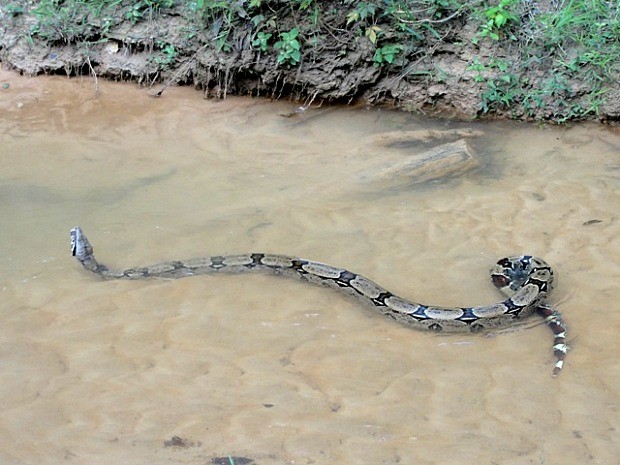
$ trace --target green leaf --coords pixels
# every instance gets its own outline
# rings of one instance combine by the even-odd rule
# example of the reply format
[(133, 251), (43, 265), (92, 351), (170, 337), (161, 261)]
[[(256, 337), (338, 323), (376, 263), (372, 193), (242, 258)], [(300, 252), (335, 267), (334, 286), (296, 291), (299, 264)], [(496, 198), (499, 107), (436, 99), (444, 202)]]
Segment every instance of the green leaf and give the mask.
[(351, 23), (359, 20), (359, 13), (356, 11), (358, 10), (354, 10), (347, 14), (347, 23), (345, 24), (349, 25)]
[(371, 43), (376, 44), (377, 37), (375, 31), (371, 28), (367, 28), (365, 34), (368, 37), (371, 42)]

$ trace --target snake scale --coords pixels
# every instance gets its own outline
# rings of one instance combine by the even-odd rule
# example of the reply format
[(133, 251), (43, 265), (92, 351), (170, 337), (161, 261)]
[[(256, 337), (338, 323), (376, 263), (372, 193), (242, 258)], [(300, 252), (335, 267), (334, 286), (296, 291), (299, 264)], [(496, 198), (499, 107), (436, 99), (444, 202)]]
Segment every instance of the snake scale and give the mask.
[(80, 226), (71, 230), (71, 245), (72, 253), (86, 269), (106, 279), (178, 278), (219, 272), (234, 273), (261, 271), (292, 277), (334, 288), (359, 298), (384, 315), (401, 323), (415, 328), (436, 331), (477, 331), (505, 326), (536, 313), (542, 316), (554, 335), (553, 349), (556, 360), (553, 372), (554, 376), (562, 369), (568, 348), (566, 341), (566, 327), (560, 314), (545, 301), (555, 283), (555, 273), (543, 259), (527, 255), (509, 257), (500, 259), (490, 270), (492, 282), (507, 298), (499, 303), (474, 307), (440, 307), (416, 303), (397, 296), (362, 275), (340, 268), (313, 261), (288, 256), (259, 253), (225, 256), (215, 256), (178, 261), (168, 261), (149, 266), (116, 271), (101, 264), (95, 259), (92, 246)]

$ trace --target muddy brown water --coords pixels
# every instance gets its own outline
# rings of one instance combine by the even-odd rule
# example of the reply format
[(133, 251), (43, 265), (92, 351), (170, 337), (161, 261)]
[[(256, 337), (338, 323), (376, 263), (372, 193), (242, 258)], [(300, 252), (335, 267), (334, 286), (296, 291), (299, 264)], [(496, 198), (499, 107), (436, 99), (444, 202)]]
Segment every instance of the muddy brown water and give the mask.
[[(620, 371), (618, 361), (620, 250), (620, 134), (617, 129), (587, 125), (556, 127), (506, 123), (486, 124), (446, 123), (380, 109), (313, 107), (300, 116), (285, 118), (294, 104), (232, 97), (221, 102), (205, 101), (192, 89), (169, 89), (157, 100), (134, 86), (102, 82), (98, 98), (89, 79), (24, 78), (2, 71), (8, 89), (0, 89), (0, 367), (0, 464), (142, 464), (221, 463), (292, 464), (471, 464), (615, 464), (620, 454)], [(440, 305), (475, 305), (499, 300), (486, 269), (500, 256), (525, 252), (545, 257), (559, 273), (559, 283), (550, 300), (558, 305), (570, 327), (571, 352), (561, 376), (552, 379), (551, 335), (544, 325), (533, 325), (493, 335), (434, 335), (402, 327), (334, 291), (272, 276), (204, 276), (172, 281), (104, 282), (85, 272), (69, 254), (69, 228), (82, 225), (102, 262), (121, 268), (195, 256), (260, 251), (291, 254), (349, 268), (410, 299)], [(364, 142), (381, 131), (472, 128), (484, 134), (468, 141), (481, 167), (450, 179), (387, 188), (367, 181), (368, 167), (386, 165), (429, 147), (428, 142), (385, 149)]]

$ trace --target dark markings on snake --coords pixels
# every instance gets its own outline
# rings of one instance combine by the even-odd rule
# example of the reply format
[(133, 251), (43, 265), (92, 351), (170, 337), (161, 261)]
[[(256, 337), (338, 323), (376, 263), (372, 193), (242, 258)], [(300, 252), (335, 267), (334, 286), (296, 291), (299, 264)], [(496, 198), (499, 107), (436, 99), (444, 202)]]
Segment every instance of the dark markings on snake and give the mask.
[(387, 306), (386, 302), (386, 298), (387, 299), (394, 296), (389, 292), (382, 292), (382, 293), (377, 296), (377, 297), (372, 299), (374, 305), (379, 306)]
[(260, 262), (264, 259), (264, 254), (255, 253), (250, 255), (252, 262), (251, 264), (245, 265), (249, 268), (263, 264)]
[(343, 270), (340, 274), (338, 278), (338, 282), (340, 282), (348, 286), (352, 280), (353, 280), (358, 276), (353, 273), (347, 270)]
[(210, 267), (214, 269), (215, 270), (217, 270), (226, 266), (224, 263), (225, 259), (225, 257), (221, 256), (214, 256), (210, 258), (211, 263)]
[(478, 319), (473, 313), (472, 308), (463, 308), (463, 314), (459, 317), (456, 319), (465, 322), (474, 321)]

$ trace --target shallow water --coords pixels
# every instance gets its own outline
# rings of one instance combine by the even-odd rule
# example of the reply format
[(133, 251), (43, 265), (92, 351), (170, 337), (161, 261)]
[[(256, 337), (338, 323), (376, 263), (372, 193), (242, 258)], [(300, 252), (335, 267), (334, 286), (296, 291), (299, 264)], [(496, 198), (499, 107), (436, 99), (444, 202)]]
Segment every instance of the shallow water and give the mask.
[[(619, 455), (620, 372), (616, 351), (620, 316), (616, 289), (620, 276), (620, 131), (595, 125), (552, 127), (521, 124), (455, 124), (385, 110), (310, 108), (303, 115), (287, 118), (294, 104), (232, 97), (222, 102), (206, 101), (192, 89), (169, 89), (157, 100), (132, 85), (104, 83), (97, 98), (90, 79), (26, 78), (2, 71), (0, 77), (11, 86), (0, 91), (0, 221), (0, 463), (27, 464), (201, 464), (249, 456), (256, 464), (406, 463), (615, 464)], [(559, 273), (559, 285), (551, 296), (569, 323), (572, 349), (560, 377), (552, 378), (551, 332), (542, 324), (486, 336), (466, 334), (436, 336), (397, 325), (333, 291), (271, 276), (204, 276), (174, 281), (103, 282), (84, 271), (69, 253), (69, 229), (78, 224), (86, 230), (102, 263), (121, 268), (195, 256), (260, 251), (291, 254), (349, 268), (412, 300), (441, 305), (475, 305), (500, 300), (488, 279), (487, 268), (500, 256), (527, 252), (545, 257)], [(368, 181), (368, 172), (429, 148), (437, 141), (386, 148), (368, 142), (382, 131), (471, 128), (485, 133), (468, 141), (481, 166), (448, 180), (392, 186)]]

